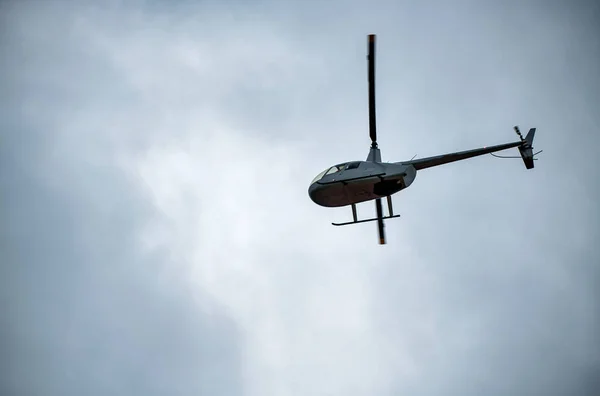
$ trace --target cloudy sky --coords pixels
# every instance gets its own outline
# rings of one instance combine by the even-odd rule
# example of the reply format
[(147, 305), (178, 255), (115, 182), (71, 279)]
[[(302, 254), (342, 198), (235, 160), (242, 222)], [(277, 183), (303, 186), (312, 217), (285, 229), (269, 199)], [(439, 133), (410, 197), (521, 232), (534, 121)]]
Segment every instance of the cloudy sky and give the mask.
[[(600, 179), (598, 175), (600, 79), (600, 8), (592, 2), (507, 2), (296, 1), (149, 1), (64, 2), (2, 1), (1, 5), (0, 208), (1, 287), (0, 392), (4, 395), (350, 395), (597, 395), (600, 388)], [(520, 160), (502, 160), (487, 156), (420, 172), (412, 186), (394, 197), (395, 211), (403, 216), (387, 223), (388, 245), (378, 246), (376, 224), (336, 228), (329, 223), (352, 218), (349, 208), (325, 209), (311, 203), (306, 192), (311, 178), (333, 163), (366, 158), (368, 151), (366, 34), (378, 33), (377, 78), (378, 128), (383, 160), (398, 161), (515, 140), (513, 125), (538, 128), (534, 148), (544, 150), (534, 170), (527, 171)], [(359, 205), (359, 216), (374, 214), (373, 203)]]

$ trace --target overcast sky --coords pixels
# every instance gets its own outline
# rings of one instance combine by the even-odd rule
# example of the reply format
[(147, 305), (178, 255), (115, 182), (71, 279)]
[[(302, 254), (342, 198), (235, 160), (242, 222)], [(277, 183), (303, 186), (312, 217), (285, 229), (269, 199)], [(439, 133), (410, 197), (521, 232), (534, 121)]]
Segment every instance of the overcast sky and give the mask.
[[(1, 2), (0, 145), (0, 293), (2, 304), (0, 392), (4, 395), (260, 395), (597, 395), (600, 388), (600, 180), (598, 173), (600, 78), (600, 8), (592, 2), (532, 2), (270, 1), (108, 1), (101, 4), (49, 1)], [(365, 159), (368, 153), (366, 34), (377, 33), (377, 102), (379, 139), (383, 161), (398, 161), (516, 140), (512, 127), (538, 127), (534, 148), (544, 150), (534, 170), (527, 171), (521, 161), (483, 157), (421, 171), (410, 188), (394, 196), (395, 211), (403, 216), (386, 223), (388, 245), (378, 246), (375, 223), (336, 228), (329, 223), (351, 219), (350, 208), (326, 209), (311, 203), (306, 190), (313, 176), (334, 163)], [(374, 214), (373, 203), (359, 205), (359, 216)]]

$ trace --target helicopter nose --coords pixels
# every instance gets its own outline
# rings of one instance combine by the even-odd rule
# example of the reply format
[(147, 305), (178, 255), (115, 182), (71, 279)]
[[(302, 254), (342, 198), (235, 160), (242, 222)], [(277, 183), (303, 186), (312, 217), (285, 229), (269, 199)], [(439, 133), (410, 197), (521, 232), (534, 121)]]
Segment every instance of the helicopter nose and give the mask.
[(322, 190), (322, 186), (315, 182), (309, 186), (308, 192), (309, 196), (314, 203), (320, 204), (320, 191)]

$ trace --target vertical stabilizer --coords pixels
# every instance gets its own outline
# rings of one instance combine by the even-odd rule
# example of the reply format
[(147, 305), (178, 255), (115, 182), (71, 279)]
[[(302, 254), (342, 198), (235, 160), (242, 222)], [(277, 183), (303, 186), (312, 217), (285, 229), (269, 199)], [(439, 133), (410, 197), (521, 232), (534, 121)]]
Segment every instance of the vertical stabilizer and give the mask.
[(533, 141), (535, 134), (537, 128), (531, 128), (523, 140), (523, 145), (519, 146), (519, 150), (524, 163), (527, 169), (531, 169), (534, 168), (534, 164)]

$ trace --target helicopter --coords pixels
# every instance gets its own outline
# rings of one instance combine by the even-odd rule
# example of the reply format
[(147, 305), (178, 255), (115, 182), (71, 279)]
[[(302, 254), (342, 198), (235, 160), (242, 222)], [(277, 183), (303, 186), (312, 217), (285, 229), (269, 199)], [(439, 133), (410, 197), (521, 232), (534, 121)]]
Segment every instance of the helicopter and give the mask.
[[(492, 153), (517, 147), (527, 170), (534, 169), (535, 156), (541, 152), (533, 153), (533, 144), (536, 128), (530, 129), (524, 138), (517, 125), (513, 128), (519, 137), (518, 141), (429, 157), (397, 162), (382, 162), (380, 150), (377, 143), (375, 103), (375, 50), (376, 34), (368, 34), (368, 95), (370, 148), (366, 161), (352, 161), (331, 166), (319, 173), (310, 183), (308, 193), (311, 200), (318, 205), (325, 207), (336, 207), (351, 206), (353, 219), (349, 222), (331, 224), (335, 226), (341, 226), (376, 221), (378, 225), (379, 244), (386, 244), (384, 220), (401, 217), (393, 212), (392, 195), (407, 188), (414, 182), (417, 172), (424, 169), (488, 154), (501, 158), (519, 158), (519, 156), (499, 156)], [(375, 199), (376, 217), (367, 219), (358, 220), (357, 215), (356, 204)], [(388, 216), (383, 216), (382, 198), (387, 198)]]

